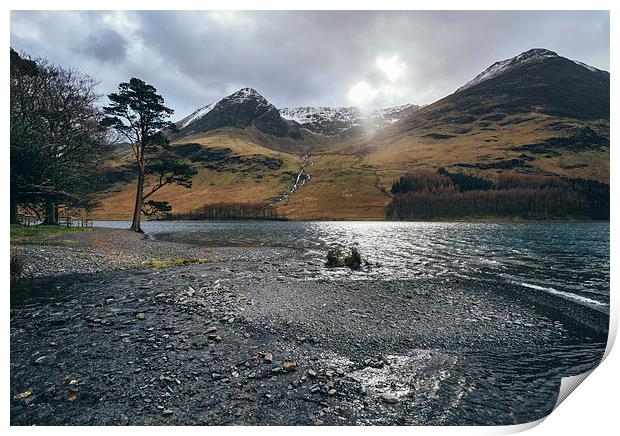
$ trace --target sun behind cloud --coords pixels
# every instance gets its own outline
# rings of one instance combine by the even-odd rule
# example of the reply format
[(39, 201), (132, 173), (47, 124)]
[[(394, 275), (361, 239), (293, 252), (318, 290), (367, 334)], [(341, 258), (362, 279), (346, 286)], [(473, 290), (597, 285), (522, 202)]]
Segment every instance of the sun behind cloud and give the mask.
[(376, 65), (384, 74), (388, 81), (394, 82), (401, 78), (406, 74), (407, 70), (407, 64), (403, 61), (400, 58), (397, 54), (387, 56), (381, 56), (377, 57), (376, 61)]

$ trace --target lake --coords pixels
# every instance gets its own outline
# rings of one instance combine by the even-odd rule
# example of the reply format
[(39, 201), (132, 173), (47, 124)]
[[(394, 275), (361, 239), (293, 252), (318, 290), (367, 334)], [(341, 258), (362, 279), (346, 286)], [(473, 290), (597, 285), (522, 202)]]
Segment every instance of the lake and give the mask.
[[(142, 224), (143, 230), (154, 238), (211, 246), (264, 246), (287, 247), (303, 250), (310, 263), (319, 264), (324, 261), (326, 252), (331, 247), (350, 247), (355, 245), (372, 266), (354, 274), (338, 269), (310, 269), (302, 279), (337, 278), (344, 276), (357, 280), (378, 278), (399, 279), (443, 277), (459, 277), (499, 284), (505, 283), (522, 287), (524, 291), (548, 293), (607, 312), (609, 303), (610, 257), (610, 222), (355, 222), (233, 221), (147, 221)], [(129, 228), (130, 223), (125, 221), (98, 221), (93, 225), (101, 227)]]

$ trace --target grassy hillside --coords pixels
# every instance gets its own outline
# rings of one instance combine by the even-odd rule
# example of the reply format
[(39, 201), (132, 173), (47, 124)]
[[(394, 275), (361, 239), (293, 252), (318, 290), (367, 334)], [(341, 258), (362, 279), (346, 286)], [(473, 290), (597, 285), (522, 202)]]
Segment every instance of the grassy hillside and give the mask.
[[(293, 182), (299, 171), (302, 159), (298, 154), (286, 153), (261, 146), (252, 140), (251, 136), (231, 129), (198, 136), (184, 138), (172, 144), (171, 151), (178, 156), (191, 161), (198, 170), (198, 174), (193, 178), (193, 185), (191, 189), (175, 186), (167, 186), (153, 196), (154, 200), (171, 202), (175, 213), (189, 212), (205, 204), (232, 201), (243, 202), (270, 201), (284, 193)], [(104, 195), (101, 206), (93, 215), (95, 219), (125, 220), (131, 218), (135, 196), (135, 183), (122, 180), (114, 184)], [(125, 155), (119, 162), (119, 167), (131, 161), (131, 156)]]
[[(273, 148), (262, 145), (254, 132), (240, 132), (233, 129), (216, 131), (205, 135), (188, 137), (174, 143), (172, 149), (179, 155), (193, 161), (199, 171), (193, 182), (193, 188), (166, 187), (153, 199), (170, 201), (176, 213), (188, 212), (208, 203), (231, 202), (270, 202), (291, 188), (300, 168), (303, 154), (310, 153), (312, 164), (306, 169), (311, 179), (292, 196), (278, 204), (278, 209), (290, 219), (384, 219), (384, 206), (389, 203), (391, 183), (405, 173), (422, 168), (434, 169), (441, 166), (466, 173), (486, 176), (506, 172), (549, 174), (609, 182), (609, 145), (583, 144), (567, 150), (560, 138), (575, 142), (581, 132), (586, 132), (584, 142), (589, 137), (603, 137), (608, 134), (608, 122), (604, 120), (588, 121), (554, 117), (536, 112), (467, 122), (427, 122), (414, 129), (380, 133), (312, 145), (300, 144), (297, 153), (292, 152), (295, 144), (286, 144), (289, 150), (283, 151), (282, 143), (270, 144)], [(117, 182), (105, 195), (101, 209), (95, 212), (95, 219), (130, 219), (135, 191), (134, 183)]]
[(475, 173), (509, 171), (552, 174), (570, 177), (581, 177), (609, 183), (609, 74), (605, 72), (592, 72), (566, 59), (558, 57), (525, 66), (439, 100), (370, 138), (360, 147), (366, 154), (365, 162), (383, 168), (391, 168), (405, 164), (411, 168), (444, 166)]

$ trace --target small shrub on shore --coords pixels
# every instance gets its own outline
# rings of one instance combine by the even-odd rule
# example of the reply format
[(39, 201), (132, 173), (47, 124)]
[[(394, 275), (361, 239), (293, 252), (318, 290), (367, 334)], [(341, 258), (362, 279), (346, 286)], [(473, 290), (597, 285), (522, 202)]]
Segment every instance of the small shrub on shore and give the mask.
[(327, 260), (325, 265), (328, 267), (343, 267), (344, 265), (344, 260), (342, 256), (341, 250), (338, 248), (335, 248), (328, 250), (327, 256)]
[(172, 258), (170, 259), (153, 259), (146, 261), (144, 261), (140, 264), (144, 267), (149, 268), (163, 269), (175, 266), (194, 264), (201, 264), (212, 263), (212, 260), (208, 259), (198, 258), (189, 259), (179, 258)]
[(18, 280), (21, 276), (23, 272), (23, 260), (20, 254), (16, 248), (11, 247), (10, 256), (10, 276), (11, 280)]
[(344, 260), (345, 261), (345, 265), (350, 268), (355, 270), (360, 268), (362, 264), (362, 260), (361, 255), (357, 249), (357, 248), (353, 247), (349, 256), (346, 256)]
[(360, 269), (363, 261), (361, 255), (356, 247), (352, 247), (349, 255), (343, 255), (340, 248), (333, 248), (328, 251), (327, 256), (326, 267), (347, 267), (354, 270)]

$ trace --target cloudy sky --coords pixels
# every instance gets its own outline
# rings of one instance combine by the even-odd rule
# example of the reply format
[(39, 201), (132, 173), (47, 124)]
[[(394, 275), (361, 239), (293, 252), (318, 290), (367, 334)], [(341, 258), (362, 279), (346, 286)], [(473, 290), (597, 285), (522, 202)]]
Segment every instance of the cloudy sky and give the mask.
[(253, 87), (278, 107), (310, 105), (381, 107), (406, 103), (430, 103), (450, 93), (494, 62), (535, 47), (547, 48), (569, 58), (582, 61), (601, 69), (609, 70), (609, 14), (605, 12), (562, 11), (484, 12), (417, 12), (334, 12), (82, 11), (12, 11), (11, 16), (11, 44), (16, 50), (85, 72), (99, 80), (102, 95), (115, 91), (119, 82), (138, 77), (154, 85), (175, 111), (174, 119), (181, 118), (196, 108), (218, 100), (243, 87)]

